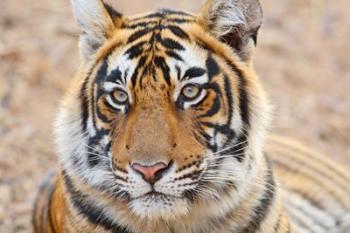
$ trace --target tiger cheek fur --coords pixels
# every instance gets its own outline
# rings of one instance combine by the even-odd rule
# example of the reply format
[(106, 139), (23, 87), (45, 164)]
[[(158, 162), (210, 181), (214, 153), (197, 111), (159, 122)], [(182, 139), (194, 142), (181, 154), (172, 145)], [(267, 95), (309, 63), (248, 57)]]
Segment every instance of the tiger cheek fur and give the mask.
[[(35, 233), (75, 233), (79, 232), (108, 233), (264, 233), (310, 232), (325, 233), (333, 229), (346, 229), (350, 206), (341, 203), (349, 203), (350, 178), (339, 166), (334, 165), (335, 171), (326, 166), (333, 161), (319, 159), (308, 151), (282, 138), (274, 139), (274, 145), (264, 148), (265, 133), (269, 124), (270, 106), (253, 68), (252, 59), (258, 31), (262, 22), (262, 10), (258, 0), (207, 0), (198, 15), (172, 10), (161, 10), (144, 15), (128, 17), (122, 15), (100, 0), (72, 0), (73, 9), (81, 31), (80, 42), (81, 66), (62, 104), (55, 126), (59, 163), (56, 175), (50, 175), (40, 190), (36, 203), (33, 218)], [(314, 201), (314, 194), (293, 182), (292, 172), (300, 173), (306, 183), (324, 185), (313, 172), (321, 174), (323, 170), (327, 170), (327, 178), (341, 181), (342, 186), (324, 187), (318, 189), (335, 190)], [(319, 226), (312, 223), (325, 219), (324, 223)], [(327, 201), (337, 204), (323, 206)]]

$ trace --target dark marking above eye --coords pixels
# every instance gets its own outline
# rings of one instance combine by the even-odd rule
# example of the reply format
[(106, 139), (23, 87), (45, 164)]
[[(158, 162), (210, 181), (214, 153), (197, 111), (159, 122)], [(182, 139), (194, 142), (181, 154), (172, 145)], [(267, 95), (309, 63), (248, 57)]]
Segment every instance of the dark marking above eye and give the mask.
[(108, 68), (108, 64), (107, 59), (104, 59), (101, 66), (100, 66), (98, 70), (95, 78), (95, 82), (98, 83), (102, 81), (105, 81), (107, 73)]
[(124, 53), (128, 55), (129, 59), (133, 59), (133, 58), (137, 57), (143, 53), (143, 47), (146, 43), (147, 42), (144, 41), (140, 42), (130, 47), (130, 48)]
[(185, 50), (185, 48), (179, 43), (172, 39), (168, 38), (165, 38), (160, 40), (161, 44), (166, 48), (176, 50)]
[(185, 73), (182, 79), (181, 80), (181, 81), (186, 78), (190, 79), (194, 78), (199, 77), (205, 74), (206, 72), (205, 70), (199, 67), (193, 67), (189, 69), (185, 72)]
[(184, 30), (183, 31), (180, 27), (172, 25), (170, 25), (166, 27), (172, 32), (172, 33), (180, 38), (185, 39), (187, 39), (188, 41), (189, 37), (188, 35)]
[(211, 55), (209, 55), (206, 61), (207, 70), (208, 74), (210, 80), (215, 76), (219, 74), (219, 70), (220, 70), (218, 65), (216, 61), (215, 61)]
[(136, 40), (149, 33), (153, 30), (149, 28), (145, 28), (145, 29), (140, 30), (132, 34), (129, 38), (127, 42), (128, 43), (130, 43)]
[(183, 61), (182, 57), (177, 53), (176, 52), (171, 50), (167, 50), (166, 53), (167, 55), (179, 61)]
[(122, 73), (119, 68), (119, 67), (111, 71), (109, 75), (106, 77), (106, 81), (108, 82), (112, 82), (114, 83), (119, 81), (120, 82), (123, 84), (124, 84), (124, 80), (122, 78)]

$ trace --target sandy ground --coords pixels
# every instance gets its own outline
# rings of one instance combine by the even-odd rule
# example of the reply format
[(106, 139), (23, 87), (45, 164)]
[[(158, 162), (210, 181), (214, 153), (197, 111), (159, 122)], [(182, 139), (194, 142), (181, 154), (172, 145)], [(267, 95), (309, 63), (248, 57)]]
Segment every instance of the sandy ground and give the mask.
[[(0, 0), (0, 225), (0, 233), (14, 233), (31, 232), (30, 223), (30, 214), (32, 203), (38, 184), (47, 170), (55, 164), (56, 159), (53, 146), (52, 123), (60, 99), (78, 64), (77, 39), (76, 35), (77, 29), (71, 13), (68, 0)], [(350, 165), (350, 98), (348, 93), (350, 88), (350, 16), (348, 12), (350, 2), (346, 0), (262, 0), (265, 11), (265, 22), (261, 32), (255, 62), (258, 73), (261, 77), (275, 107), (273, 131), (296, 137), (313, 147), (325, 152), (337, 160)], [(194, 11), (200, 6), (200, 1), (179, 0), (135, 1), (129, 5), (130, 0), (112, 0), (119, 8), (128, 13), (142, 12), (160, 7), (174, 7)]]

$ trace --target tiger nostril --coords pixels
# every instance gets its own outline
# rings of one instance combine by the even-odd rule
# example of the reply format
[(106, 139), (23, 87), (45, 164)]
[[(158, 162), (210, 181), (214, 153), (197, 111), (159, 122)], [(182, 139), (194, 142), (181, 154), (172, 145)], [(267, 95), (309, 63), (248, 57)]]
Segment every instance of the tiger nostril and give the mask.
[(135, 162), (131, 164), (132, 169), (141, 174), (144, 180), (151, 184), (153, 184), (160, 179), (166, 170), (170, 167), (171, 163), (168, 164), (168, 165), (162, 162), (159, 162), (152, 165), (145, 165)]

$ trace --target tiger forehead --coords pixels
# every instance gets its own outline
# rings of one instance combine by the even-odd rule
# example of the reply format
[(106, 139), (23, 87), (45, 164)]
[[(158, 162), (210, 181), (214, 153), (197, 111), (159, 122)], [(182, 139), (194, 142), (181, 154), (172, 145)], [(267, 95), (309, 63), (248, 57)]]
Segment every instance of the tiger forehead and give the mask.
[[(122, 26), (122, 30), (128, 31), (128, 36), (122, 46), (115, 49), (118, 50), (115, 57), (109, 58), (109, 74), (118, 74), (126, 76), (129, 74), (129, 77), (124, 77), (125, 81), (131, 80), (132, 87), (137, 88), (143, 88), (147, 87), (161, 89), (166, 89), (172, 85), (170, 72), (174, 64), (187, 63), (184, 54), (186, 51), (186, 45), (191, 43), (190, 35), (186, 31), (188, 27), (183, 27), (183, 25), (195, 22), (195, 17), (183, 12), (168, 10), (163, 9), (151, 14), (126, 19)], [(169, 59), (176, 61), (169, 65)], [(180, 65), (175, 68), (178, 69)]]
[(160, 9), (160, 10), (139, 16), (132, 16), (125, 20), (123, 24), (122, 23), (122, 28), (129, 28), (133, 29), (138, 27), (151, 26), (159, 25), (159, 22), (166, 23), (181, 24), (185, 23), (194, 22), (195, 20), (195, 16), (189, 13), (188, 13), (181, 11), (177, 11), (169, 9)]

